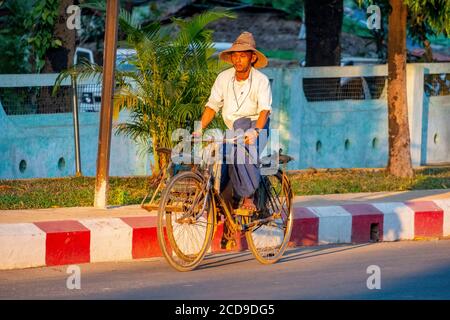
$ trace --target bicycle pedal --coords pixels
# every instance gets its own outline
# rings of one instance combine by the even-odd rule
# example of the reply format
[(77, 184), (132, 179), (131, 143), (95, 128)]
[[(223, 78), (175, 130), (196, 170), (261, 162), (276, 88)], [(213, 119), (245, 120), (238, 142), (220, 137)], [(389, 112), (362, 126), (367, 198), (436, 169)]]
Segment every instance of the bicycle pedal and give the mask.
[(245, 216), (253, 216), (256, 211), (247, 209), (239, 208), (237, 209), (235, 209), (234, 212), (236, 215)]
[(272, 215), (275, 220), (277, 219), (281, 219), (282, 217), (281, 212), (275, 212), (277, 213), (273, 213), (273, 215)]
[(221, 249), (226, 250), (233, 250), (233, 249), (236, 245), (236, 241), (234, 240), (229, 240), (223, 239), (221, 242)]
[(265, 210), (258, 212), (258, 217), (259, 219), (263, 219), (268, 218), (272, 216), (273, 215), (269, 214), (271, 213)]
[(229, 241), (228, 241), (226, 245), (226, 250), (233, 250), (236, 246), (236, 242), (233, 240)]

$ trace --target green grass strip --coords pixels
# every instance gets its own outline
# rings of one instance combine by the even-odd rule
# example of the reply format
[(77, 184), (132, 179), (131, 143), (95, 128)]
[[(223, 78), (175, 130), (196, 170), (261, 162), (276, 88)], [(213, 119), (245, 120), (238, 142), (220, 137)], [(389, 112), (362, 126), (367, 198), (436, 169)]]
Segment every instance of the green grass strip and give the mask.
[[(289, 174), (295, 195), (317, 195), (365, 192), (396, 191), (439, 189), (450, 189), (450, 167), (415, 170), (414, 178), (397, 178), (386, 174), (385, 170), (360, 170), (352, 169), (330, 170), (304, 170)], [(93, 206), (95, 183), (95, 178), (83, 177), (70, 177), (68, 178), (13, 180), (0, 180), (0, 209), (24, 209)], [(124, 205), (139, 204), (149, 191), (149, 179), (145, 177), (133, 177), (127, 178), (111, 177), (108, 199), (108, 205)]]

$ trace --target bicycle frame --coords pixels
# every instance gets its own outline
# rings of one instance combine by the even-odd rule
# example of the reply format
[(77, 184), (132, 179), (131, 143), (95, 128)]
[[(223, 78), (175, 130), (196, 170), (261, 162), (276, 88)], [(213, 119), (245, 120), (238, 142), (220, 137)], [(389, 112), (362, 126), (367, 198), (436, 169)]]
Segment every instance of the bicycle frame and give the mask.
[[(214, 232), (216, 231), (219, 213), (217, 204), (220, 204), (224, 214), (229, 223), (229, 226), (233, 232), (245, 232), (253, 228), (257, 228), (262, 224), (275, 220), (273, 216), (256, 220), (250, 221), (250, 216), (239, 215), (234, 213), (220, 193), (213, 187), (214, 183), (214, 176), (212, 172), (212, 165), (210, 164), (206, 170), (207, 174), (199, 172), (196, 173), (204, 179), (206, 174), (205, 185), (205, 190), (208, 190), (207, 195), (204, 199), (204, 203), (202, 210), (207, 209), (205, 208), (210, 196), (212, 201), (214, 220)], [(263, 184), (266, 194), (269, 198), (269, 201), (275, 201), (270, 198), (270, 193), (267, 189), (268, 187), (264, 181)], [(238, 217), (241, 217), (242, 222), (240, 222)], [(285, 188), (289, 186), (282, 186)]]
[[(277, 262), (286, 250), (293, 226), (292, 209), (292, 192), (288, 178), (280, 168), (274, 174), (269, 176), (263, 175), (260, 186), (257, 190), (257, 207), (260, 211), (255, 212), (242, 209), (234, 209), (234, 205), (221, 192), (219, 184), (220, 163), (214, 157), (219, 155), (221, 143), (203, 151), (202, 160), (199, 166), (195, 166), (190, 170), (173, 176), (164, 192), (158, 210), (158, 242), (168, 263), (179, 271), (190, 271), (200, 264), (210, 245), (222, 214), (225, 218), (223, 240), (227, 240), (226, 248), (233, 247), (233, 240), (237, 236), (245, 235), (248, 246), (257, 260), (264, 264), (271, 264)], [(177, 224), (185, 224), (184, 228), (177, 228)], [(266, 243), (267, 237), (271, 238)], [(222, 247), (225, 241), (221, 241)]]
[[(214, 230), (215, 233), (218, 223), (219, 210), (216, 204), (219, 204), (223, 211), (225, 218), (229, 221), (229, 226), (232, 232), (244, 232), (252, 229), (253, 228), (257, 228), (263, 224), (274, 220), (274, 216), (250, 221), (250, 216), (235, 214), (233, 209), (229, 207), (227, 203), (219, 191), (214, 188), (215, 177), (213, 168), (215, 164), (207, 164), (205, 169), (201, 170), (197, 167), (192, 171), (196, 174), (204, 181), (204, 190), (207, 190), (206, 196), (204, 197), (201, 212), (205, 211), (210, 196), (213, 209), (214, 220), (213, 218)], [(236, 138), (216, 140), (212, 139), (208, 140), (194, 140), (190, 142), (222, 143), (235, 143), (240, 137), (234, 137)], [(265, 193), (269, 197), (269, 201), (275, 201), (271, 199), (269, 190), (267, 190), (268, 187), (265, 182), (263, 184)], [(186, 215), (187, 217), (190, 213), (190, 210)], [(283, 176), (285, 175), (280, 168)], [(286, 188), (290, 186), (282, 186)], [(289, 183), (288, 179), (286, 182)]]

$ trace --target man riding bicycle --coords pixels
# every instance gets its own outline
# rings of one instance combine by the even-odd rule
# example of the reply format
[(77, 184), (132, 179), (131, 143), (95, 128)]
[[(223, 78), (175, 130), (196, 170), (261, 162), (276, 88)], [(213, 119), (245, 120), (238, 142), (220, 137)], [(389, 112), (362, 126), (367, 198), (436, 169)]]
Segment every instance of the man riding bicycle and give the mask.
[[(256, 69), (264, 68), (268, 63), (268, 59), (261, 52), (256, 49), (256, 44), (252, 34), (244, 31), (235, 41), (230, 49), (225, 50), (218, 55), (220, 59), (234, 66), (222, 72), (218, 75), (212, 88), (211, 93), (201, 118), (201, 129), (194, 132), (194, 136), (198, 137), (202, 135), (201, 131), (205, 129), (215, 116), (221, 110), (223, 119), (229, 130), (245, 130), (244, 142), (247, 146), (256, 144), (257, 156), (264, 147), (265, 143), (258, 143), (258, 138), (262, 129), (267, 136), (270, 122), (269, 117), (271, 111), (272, 97), (270, 83), (268, 77)], [(260, 169), (257, 163), (253, 162), (239, 163), (235, 162), (222, 165), (220, 191), (222, 192), (231, 180), (233, 197), (240, 200), (239, 207), (246, 210), (253, 211), (257, 210), (254, 196), (259, 184), (261, 177)]]

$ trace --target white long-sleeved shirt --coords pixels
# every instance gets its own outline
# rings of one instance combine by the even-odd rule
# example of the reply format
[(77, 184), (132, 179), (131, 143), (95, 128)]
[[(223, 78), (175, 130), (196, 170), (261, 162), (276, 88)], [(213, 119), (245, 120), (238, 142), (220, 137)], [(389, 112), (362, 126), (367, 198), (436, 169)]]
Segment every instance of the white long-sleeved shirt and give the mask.
[(229, 129), (233, 129), (233, 124), (235, 120), (246, 116), (252, 120), (257, 120), (261, 111), (266, 110), (272, 111), (272, 96), (270, 82), (266, 75), (252, 67), (248, 79), (241, 81), (237, 81), (235, 77), (235, 68), (230, 68), (222, 72), (218, 75), (212, 88), (210, 96), (206, 106), (217, 112), (222, 110), (222, 115), (225, 123)]

